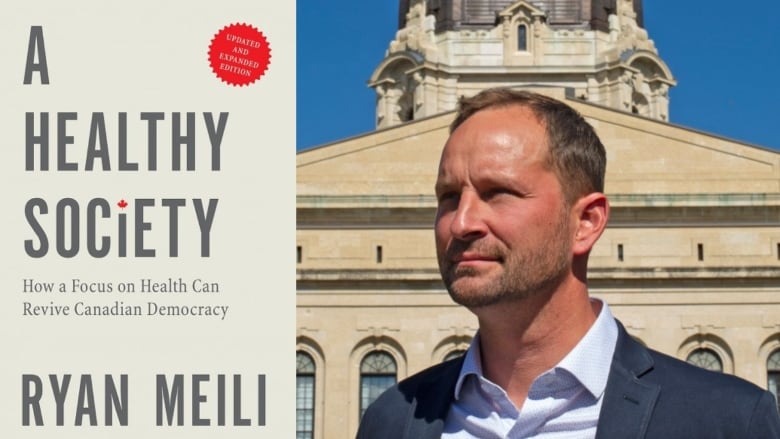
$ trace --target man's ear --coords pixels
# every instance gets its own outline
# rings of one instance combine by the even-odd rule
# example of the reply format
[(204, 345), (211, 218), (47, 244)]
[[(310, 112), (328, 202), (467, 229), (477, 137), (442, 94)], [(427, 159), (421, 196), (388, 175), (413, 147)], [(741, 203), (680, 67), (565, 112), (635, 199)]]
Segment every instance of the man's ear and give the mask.
[(605, 229), (609, 218), (609, 203), (605, 195), (599, 192), (595, 192), (586, 195), (578, 199), (575, 203), (572, 209), (572, 213), (576, 216), (576, 222), (575, 231), (573, 239), (572, 252), (576, 255), (585, 255), (589, 253)]

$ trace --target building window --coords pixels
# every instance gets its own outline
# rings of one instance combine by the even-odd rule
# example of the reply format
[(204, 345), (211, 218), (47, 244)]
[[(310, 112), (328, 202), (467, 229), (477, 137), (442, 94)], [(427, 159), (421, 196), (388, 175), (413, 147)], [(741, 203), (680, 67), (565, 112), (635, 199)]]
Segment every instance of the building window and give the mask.
[(710, 349), (704, 348), (699, 348), (690, 353), (687, 358), (687, 362), (701, 368), (713, 371), (722, 372), (723, 368), (722, 362), (717, 353)]
[(697, 254), (699, 262), (704, 260), (704, 251), (703, 244), (699, 243), (698, 245), (697, 243)]
[(519, 25), (517, 28), (517, 51), (527, 51), (527, 27), (524, 25)]
[(314, 400), (315, 378), (315, 365), (312, 358), (308, 354), (298, 351), (296, 358), (297, 362), (296, 373), (296, 439), (313, 439), (314, 417)]
[(364, 357), (361, 363), (360, 370), (360, 417), (362, 417), (365, 411), (372, 402), (377, 399), (380, 394), (395, 384), (397, 380), (397, 368), (396, 363), (392, 356), (387, 353), (378, 351), (373, 351)]
[(780, 409), (780, 350), (775, 350), (769, 357), (767, 361), (767, 370), (768, 390), (774, 395), (779, 411)]
[(302, 263), (302, 261), (303, 251), (302, 246), (296, 246), (296, 261), (298, 264)]
[(378, 263), (382, 263), (383, 261), (383, 249), (381, 245), (377, 246), (376, 247), (376, 262)]
[(452, 351), (451, 351), (444, 357), (443, 361), (448, 361), (462, 356), (466, 354), (466, 350), (462, 349), (456, 349)]
[(618, 261), (622, 262), (624, 259), (623, 244), (618, 244), (617, 247), (617, 253)]

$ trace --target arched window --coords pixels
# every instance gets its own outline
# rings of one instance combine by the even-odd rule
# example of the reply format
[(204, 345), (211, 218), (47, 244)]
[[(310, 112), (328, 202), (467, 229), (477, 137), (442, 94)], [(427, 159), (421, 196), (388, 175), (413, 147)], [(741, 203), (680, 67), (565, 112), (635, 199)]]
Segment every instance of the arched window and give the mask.
[(767, 371), (768, 389), (775, 397), (776, 402), (778, 406), (778, 410), (780, 410), (780, 350), (775, 350), (769, 357), (767, 361)]
[(363, 358), (360, 368), (360, 418), (368, 407), (381, 393), (395, 384), (397, 380), (397, 368), (396, 363), (392, 356), (387, 353), (379, 351), (372, 351)]
[(443, 361), (448, 361), (462, 356), (466, 354), (466, 350), (460, 349), (456, 349), (451, 351), (444, 357)]
[(296, 357), (297, 362), (296, 371), (296, 439), (312, 439), (314, 427), (314, 402), (315, 374), (316, 368), (311, 356), (304, 352), (298, 351)]
[(698, 348), (690, 353), (687, 358), (687, 362), (707, 370), (722, 372), (723, 370), (723, 364), (717, 353), (710, 349), (704, 348)]

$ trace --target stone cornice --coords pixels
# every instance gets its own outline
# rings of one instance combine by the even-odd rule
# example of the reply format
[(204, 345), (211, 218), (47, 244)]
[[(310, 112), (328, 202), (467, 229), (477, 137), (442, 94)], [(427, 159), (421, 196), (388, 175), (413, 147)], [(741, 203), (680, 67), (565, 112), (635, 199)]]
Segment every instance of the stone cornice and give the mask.
[[(742, 206), (763, 206), (767, 205), (780, 206), (780, 193), (727, 193), (703, 194), (699, 193), (689, 194), (608, 194), (611, 206)], [(434, 195), (422, 194), (418, 195), (297, 195), (297, 207), (302, 208), (349, 207), (435, 207), (436, 200)]]
[[(750, 267), (666, 267), (646, 268), (642, 267), (612, 268), (590, 268), (588, 275), (588, 283), (591, 289), (600, 289), (605, 290), (628, 287), (635, 289), (645, 287), (661, 288), (666, 287), (684, 288), (688, 287), (716, 289), (751, 286), (780, 288), (780, 266)], [(337, 289), (366, 291), (377, 290), (443, 290), (438, 269), (429, 269), (300, 269), (295, 273), (299, 292)]]
[[(665, 227), (780, 227), (780, 194), (614, 194), (609, 196), (611, 207), (610, 228)], [(297, 226), (299, 230), (360, 228), (375, 229), (415, 229), (431, 227), (435, 213), (436, 201), (433, 195), (363, 195), (341, 196), (299, 196), (297, 200)]]

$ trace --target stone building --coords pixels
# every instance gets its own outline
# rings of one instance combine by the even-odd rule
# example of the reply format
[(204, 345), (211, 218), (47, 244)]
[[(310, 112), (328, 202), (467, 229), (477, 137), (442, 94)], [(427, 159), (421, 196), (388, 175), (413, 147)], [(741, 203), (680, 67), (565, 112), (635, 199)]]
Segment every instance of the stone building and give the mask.
[(528, 1), (484, 0), (400, 0), (399, 30), (368, 84), (377, 91), (377, 131), (299, 152), (297, 160), (297, 319), (299, 438), (353, 438), (362, 410), (385, 386), (464, 350), (478, 327), (472, 314), (451, 302), (438, 275), (432, 228), (436, 205), (433, 189), (437, 165), (457, 98), (490, 86), (505, 85), (532, 89), (566, 100), (594, 126), (608, 151), (606, 191), (613, 207), (609, 226), (590, 257), (590, 293), (607, 301), (631, 334), (647, 346), (700, 365), (738, 375), (776, 392), (780, 373), (780, 153), (669, 123), (668, 90), (676, 82), (642, 26), (642, 0), (562, 0)]
[(377, 129), (453, 110), (459, 96), (473, 94), (487, 86), (543, 84), (552, 87), (572, 89), (575, 96), (580, 99), (661, 120), (668, 120), (668, 89), (676, 83), (641, 24), (641, 0), (551, 0), (520, 2), (508, 0), (401, 0), (400, 28), (390, 45), (386, 57), (376, 69), (368, 84), (377, 91)]

